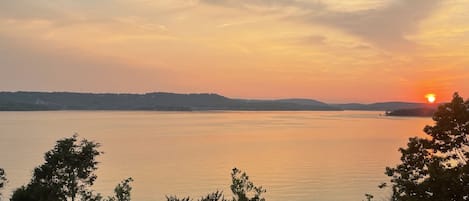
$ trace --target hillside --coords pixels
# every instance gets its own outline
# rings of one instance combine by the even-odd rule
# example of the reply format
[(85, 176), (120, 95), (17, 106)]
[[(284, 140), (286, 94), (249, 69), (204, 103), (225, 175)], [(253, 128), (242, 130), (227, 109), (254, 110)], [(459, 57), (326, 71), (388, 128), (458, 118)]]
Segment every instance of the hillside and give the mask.
[(142, 94), (117, 94), (107, 93), (103, 94), (85, 93), (55, 92), (0, 92), (0, 111), (24, 111), (47, 110), (151, 110), (174, 111), (209, 110), (251, 110), (255, 111), (270, 110), (276, 111), (289, 110), (303, 110), (307, 111), (324, 110), (339, 110), (341, 109), (318, 101), (306, 99), (265, 100), (254, 100), (232, 99), (216, 94), (187, 94), (165, 93), (161, 92)]
[(400, 109), (391, 111), (386, 113), (387, 116), (404, 116), (421, 117), (432, 117), (436, 110), (435, 108), (414, 108), (412, 109)]
[(380, 103), (364, 104), (357, 103), (339, 104), (333, 104), (331, 105), (340, 108), (344, 110), (360, 110), (379, 111), (391, 111), (405, 109), (426, 108), (436, 108), (436, 105), (431, 105), (423, 103), (400, 102), (399, 102), (378, 102)]

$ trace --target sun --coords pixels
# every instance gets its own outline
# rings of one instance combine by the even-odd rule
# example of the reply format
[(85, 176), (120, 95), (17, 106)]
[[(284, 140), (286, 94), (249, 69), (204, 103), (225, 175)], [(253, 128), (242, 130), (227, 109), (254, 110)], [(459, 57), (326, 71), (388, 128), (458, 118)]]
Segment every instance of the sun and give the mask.
[(430, 94), (426, 94), (425, 97), (429, 103), (434, 103), (436, 99), (436, 95), (432, 93), (428, 93)]

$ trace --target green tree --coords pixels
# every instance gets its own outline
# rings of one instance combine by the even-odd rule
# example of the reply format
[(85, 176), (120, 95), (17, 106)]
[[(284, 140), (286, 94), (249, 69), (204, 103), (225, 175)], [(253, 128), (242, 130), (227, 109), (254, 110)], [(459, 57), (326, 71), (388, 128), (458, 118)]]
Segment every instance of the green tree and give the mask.
[[(6, 182), (7, 182), (6, 175), (4, 169), (0, 168), (0, 189), (1, 191), (4, 187)], [(1, 201), (1, 197), (2, 195), (0, 191), (0, 193), (0, 199)]]
[(131, 199), (131, 192), (132, 188), (130, 184), (133, 180), (132, 178), (128, 178), (120, 182), (114, 189), (115, 196), (109, 196), (108, 198), (104, 198), (101, 194), (95, 194), (94, 191), (87, 191), (81, 192), (81, 200), (84, 201), (130, 201)]
[(261, 186), (255, 186), (252, 181), (249, 180), (249, 176), (244, 172), (243, 172), (236, 168), (235, 167), (232, 171), (231, 175), (232, 179), (232, 184), (230, 187), (234, 195), (233, 201), (264, 201), (266, 200), (261, 195), (267, 191)]
[(208, 194), (207, 196), (201, 198), (199, 201), (226, 201), (228, 200), (224, 199), (223, 192), (219, 191), (216, 191), (216, 192)]
[(191, 201), (193, 200), (189, 197), (179, 198), (176, 196), (172, 195), (170, 196), (166, 196), (167, 201)]
[[(249, 180), (249, 176), (244, 172), (236, 168), (234, 168), (231, 173), (232, 183), (230, 187), (234, 196), (231, 201), (265, 201), (265, 197), (264, 199), (261, 195), (267, 191), (260, 186), (255, 186), (252, 181)], [(217, 191), (208, 195), (197, 200), (200, 201), (229, 201), (224, 198), (223, 192)], [(178, 198), (177, 196), (166, 196), (166, 201), (190, 201), (194, 200), (189, 197)]]
[(97, 168), (97, 164), (96, 157), (102, 153), (98, 149), (100, 144), (84, 139), (78, 142), (77, 135), (71, 136), (73, 137), (58, 140), (54, 148), (45, 154), (45, 163), (34, 170), (32, 181), (26, 187), (24, 186), (16, 190), (12, 196), (12, 200), (53, 200), (64, 201), (69, 198), (73, 201), (80, 195), (87, 191), (87, 187), (92, 186), (97, 177), (94, 173)]
[(372, 201), (374, 197), (372, 194), (365, 193), (367, 194), (365, 194), (366, 200), (367, 201)]
[(110, 198), (109, 201), (130, 201), (131, 199), (131, 192), (132, 188), (130, 184), (133, 180), (132, 178), (127, 178), (129, 179), (126, 179), (116, 186), (114, 190), (115, 194), (115, 198)]
[(451, 102), (439, 106), (437, 111), (433, 114), (434, 126), (425, 126), (424, 131), (427, 135), (425, 138), (414, 137), (410, 138), (406, 148), (400, 148), (401, 155), (401, 163), (392, 168), (386, 167), (386, 174), (391, 177), (392, 188), (393, 192), (392, 197), (392, 201), (440, 201), (444, 200), (453, 201), (458, 201), (469, 200), (469, 166), (467, 162), (469, 155), (469, 101), (464, 101), (462, 97), (455, 93)]
[(57, 191), (48, 187), (37, 184), (35, 184), (31, 183), (26, 186), (23, 186), (19, 188), (14, 191), (10, 201), (45, 201), (56, 200), (58, 201), (65, 200), (67, 199), (57, 193)]
[[(199, 201), (229, 201), (225, 199), (224, 198), (223, 194), (221, 191), (218, 191), (211, 193), (201, 198), (197, 200)], [(167, 201), (191, 201), (193, 200), (189, 197), (179, 198), (176, 196), (166, 196)]]

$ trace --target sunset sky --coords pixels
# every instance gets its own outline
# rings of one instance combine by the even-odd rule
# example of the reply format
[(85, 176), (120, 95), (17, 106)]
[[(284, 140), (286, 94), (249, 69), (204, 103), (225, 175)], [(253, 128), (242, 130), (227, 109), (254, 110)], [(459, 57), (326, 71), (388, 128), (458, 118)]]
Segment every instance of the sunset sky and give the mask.
[(280, 98), (291, 97), (312, 98), (328, 102), (371, 102), (397, 100), (424, 102), (426, 93), (436, 93), (437, 101), (448, 100), (453, 92), (458, 91), (464, 97), (469, 97), (469, 1), (465, 0), (309, 0), (74, 0), (1, 0), (0, 5), (0, 91), (54, 91), (142, 93), (157, 91), (184, 93), (210, 92), (236, 98)]

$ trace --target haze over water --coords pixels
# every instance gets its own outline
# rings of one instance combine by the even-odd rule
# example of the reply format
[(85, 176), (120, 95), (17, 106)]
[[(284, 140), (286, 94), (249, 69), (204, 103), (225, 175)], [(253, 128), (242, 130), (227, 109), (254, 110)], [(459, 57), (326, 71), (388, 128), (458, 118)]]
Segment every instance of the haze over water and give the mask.
[(99, 157), (98, 180), (93, 188), (97, 191), (109, 195), (119, 181), (128, 177), (134, 177), (132, 200), (147, 201), (164, 200), (164, 195), (190, 196), (196, 198), (216, 190), (223, 190), (227, 196), (231, 196), (230, 188), (230, 172), (233, 167), (246, 171), (255, 184), (264, 186), (267, 190), (266, 199), (270, 201), (317, 201), (364, 200), (364, 193), (372, 193), (379, 199), (389, 196), (387, 192), (378, 190), (377, 185), (388, 179), (384, 174), (384, 167), (396, 164), (400, 156), (397, 149), (405, 145), (409, 137), (423, 134), (422, 130), (425, 125), (432, 124), (431, 118), (401, 118), (380, 116), (381, 112), (348, 111), (328, 112), (137, 112), (61, 111), (59, 112), (0, 112), (0, 166), (5, 169), (10, 180), (4, 192), (8, 196), (13, 189), (27, 183), (31, 177), (33, 168), (43, 163), (43, 154), (52, 148), (56, 140), (78, 133), (82, 137), (99, 142), (103, 146), (99, 149), (106, 153)]

